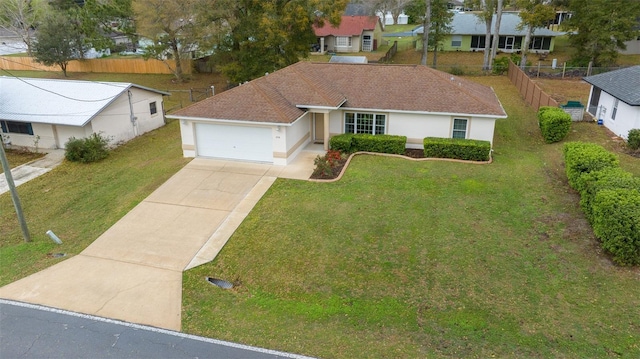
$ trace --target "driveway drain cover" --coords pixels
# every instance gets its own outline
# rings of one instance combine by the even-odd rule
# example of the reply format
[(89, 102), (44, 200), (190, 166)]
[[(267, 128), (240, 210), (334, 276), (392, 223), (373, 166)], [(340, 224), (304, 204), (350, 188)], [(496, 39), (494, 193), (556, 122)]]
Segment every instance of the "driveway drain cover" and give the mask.
[(210, 283), (224, 289), (229, 289), (233, 288), (233, 284), (232, 283), (225, 280), (215, 278), (207, 277), (206, 276), (206, 280)]

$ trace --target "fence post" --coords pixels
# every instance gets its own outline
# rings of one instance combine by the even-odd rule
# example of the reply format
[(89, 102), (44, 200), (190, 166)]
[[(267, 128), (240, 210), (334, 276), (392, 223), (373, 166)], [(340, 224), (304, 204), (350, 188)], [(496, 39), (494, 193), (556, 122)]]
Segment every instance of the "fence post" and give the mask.
[(562, 78), (563, 80), (565, 76), (566, 66), (566, 62), (564, 62), (563, 67), (562, 74)]

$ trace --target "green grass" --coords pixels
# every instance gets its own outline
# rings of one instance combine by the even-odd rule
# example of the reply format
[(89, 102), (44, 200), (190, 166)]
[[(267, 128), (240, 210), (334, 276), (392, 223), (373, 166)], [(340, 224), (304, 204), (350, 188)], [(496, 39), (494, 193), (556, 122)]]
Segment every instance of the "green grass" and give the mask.
[[(567, 185), (560, 156), (561, 144), (545, 145), (540, 137), (534, 112), (526, 107), (505, 77), (486, 77), (473, 79), (494, 86), (510, 117), (497, 123), (495, 163), (487, 166), (437, 162), (413, 162), (401, 159), (370, 156), (356, 157), (341, 181), (328, 184), (278, 179), (242, 224), (215, 261), (184, 273), (183, 328), (186, 332), (327, 358), (507, 357), (518, 358), (639, 356), (640, 294), (639, 269), (617, 268), (600, 249), (577, 204), (579, 198)], [(600, 126), (578, 123), (567, 140), (591, 140), (615, 149), (614, 144)], [(233, 290), (225, 291), (206, 283), (204, 276), (223, 278), (238, 284)], [(640, 175), (639, 160), (622, 155), (624, 168)]]
[[(14, 168), (18, 166), (32, 161), (42, 157), (44, 153), (40, 151), (39, 152), (31, 151), (16, 149), (5, 149), (5, 152), (10, 168)], [(3, 173), (3, 169), (0, 165), (0, 173)]]
[[(0, 285), (6, 284), (45, 268), (59, 261), (47, 255), (52, 252), (63, 252), (69, 255), (78, 254), (114, 223), (188, 162), (182, 155), (180, 144), (180, 134), (177, 120), (163, 127), (131, 141), (117, 148), (105, 160), (91, 164), (64, 162), (55, 169), (18, 187), (18, 191), (33, 243), (24, 243), (18, 222), (9, 193), (0, 195), (0, 261), (2, 269), (0, 273)], [(46, 230), (51, 230), (63, 240), (63, 245), (58, 246), (46, 236)]]

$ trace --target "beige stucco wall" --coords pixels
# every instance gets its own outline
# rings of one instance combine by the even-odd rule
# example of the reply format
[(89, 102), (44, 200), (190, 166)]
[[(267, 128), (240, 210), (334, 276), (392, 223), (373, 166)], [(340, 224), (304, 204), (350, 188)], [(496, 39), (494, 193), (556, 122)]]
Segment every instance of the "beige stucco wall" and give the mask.
[[(491, 118), (445, 115), (427, 115), (411, 113), (395, 113), (373, 112), (387, 115), (387, 123), (386, 130), (386, 134), (407, 136), (407, 148), (422, 148), (423, 139), (426, 137), (434, 137), (451, 138), (453, 131), (453, 122), (454, 118), (468, 119), (467, 138), (471, 139), (486, 140), (492, 143), (493, 139), (495, 119)], [(330, 131), (331, 135), (339, 134), (344, 132), (344, 128), (343, 111), (334, 111), (329, 115), (330, 121)]]
[(195, 130), (194, 121), (180, 120), (180, 129), (183, 154), (184, 157), (191, 158), (196, 157), (195, 140)]

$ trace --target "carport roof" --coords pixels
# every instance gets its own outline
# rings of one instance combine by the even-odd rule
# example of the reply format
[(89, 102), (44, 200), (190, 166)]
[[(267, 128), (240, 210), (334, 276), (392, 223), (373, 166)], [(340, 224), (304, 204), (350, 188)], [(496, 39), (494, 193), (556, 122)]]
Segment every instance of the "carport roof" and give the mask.
[(60, 125), (83, 126), (121, 95), (131, 88), (138, 88), (166, 95), (170, 94), (130, 83), (108, 82), (100, 82), (69, 80), (24, 78), (0, 76), (0, 119), (19, 122), (42, 123)]
[(393, 112), (439, 113), (499, 117), (507, 117), (492, 88), (420, 65), (402, 65), (315, 63), (302, 61), (179, 110), (167, 117), (180, 118), (228, 120), (291, 124), (310, 108), (333, 109), (344, 108)]

